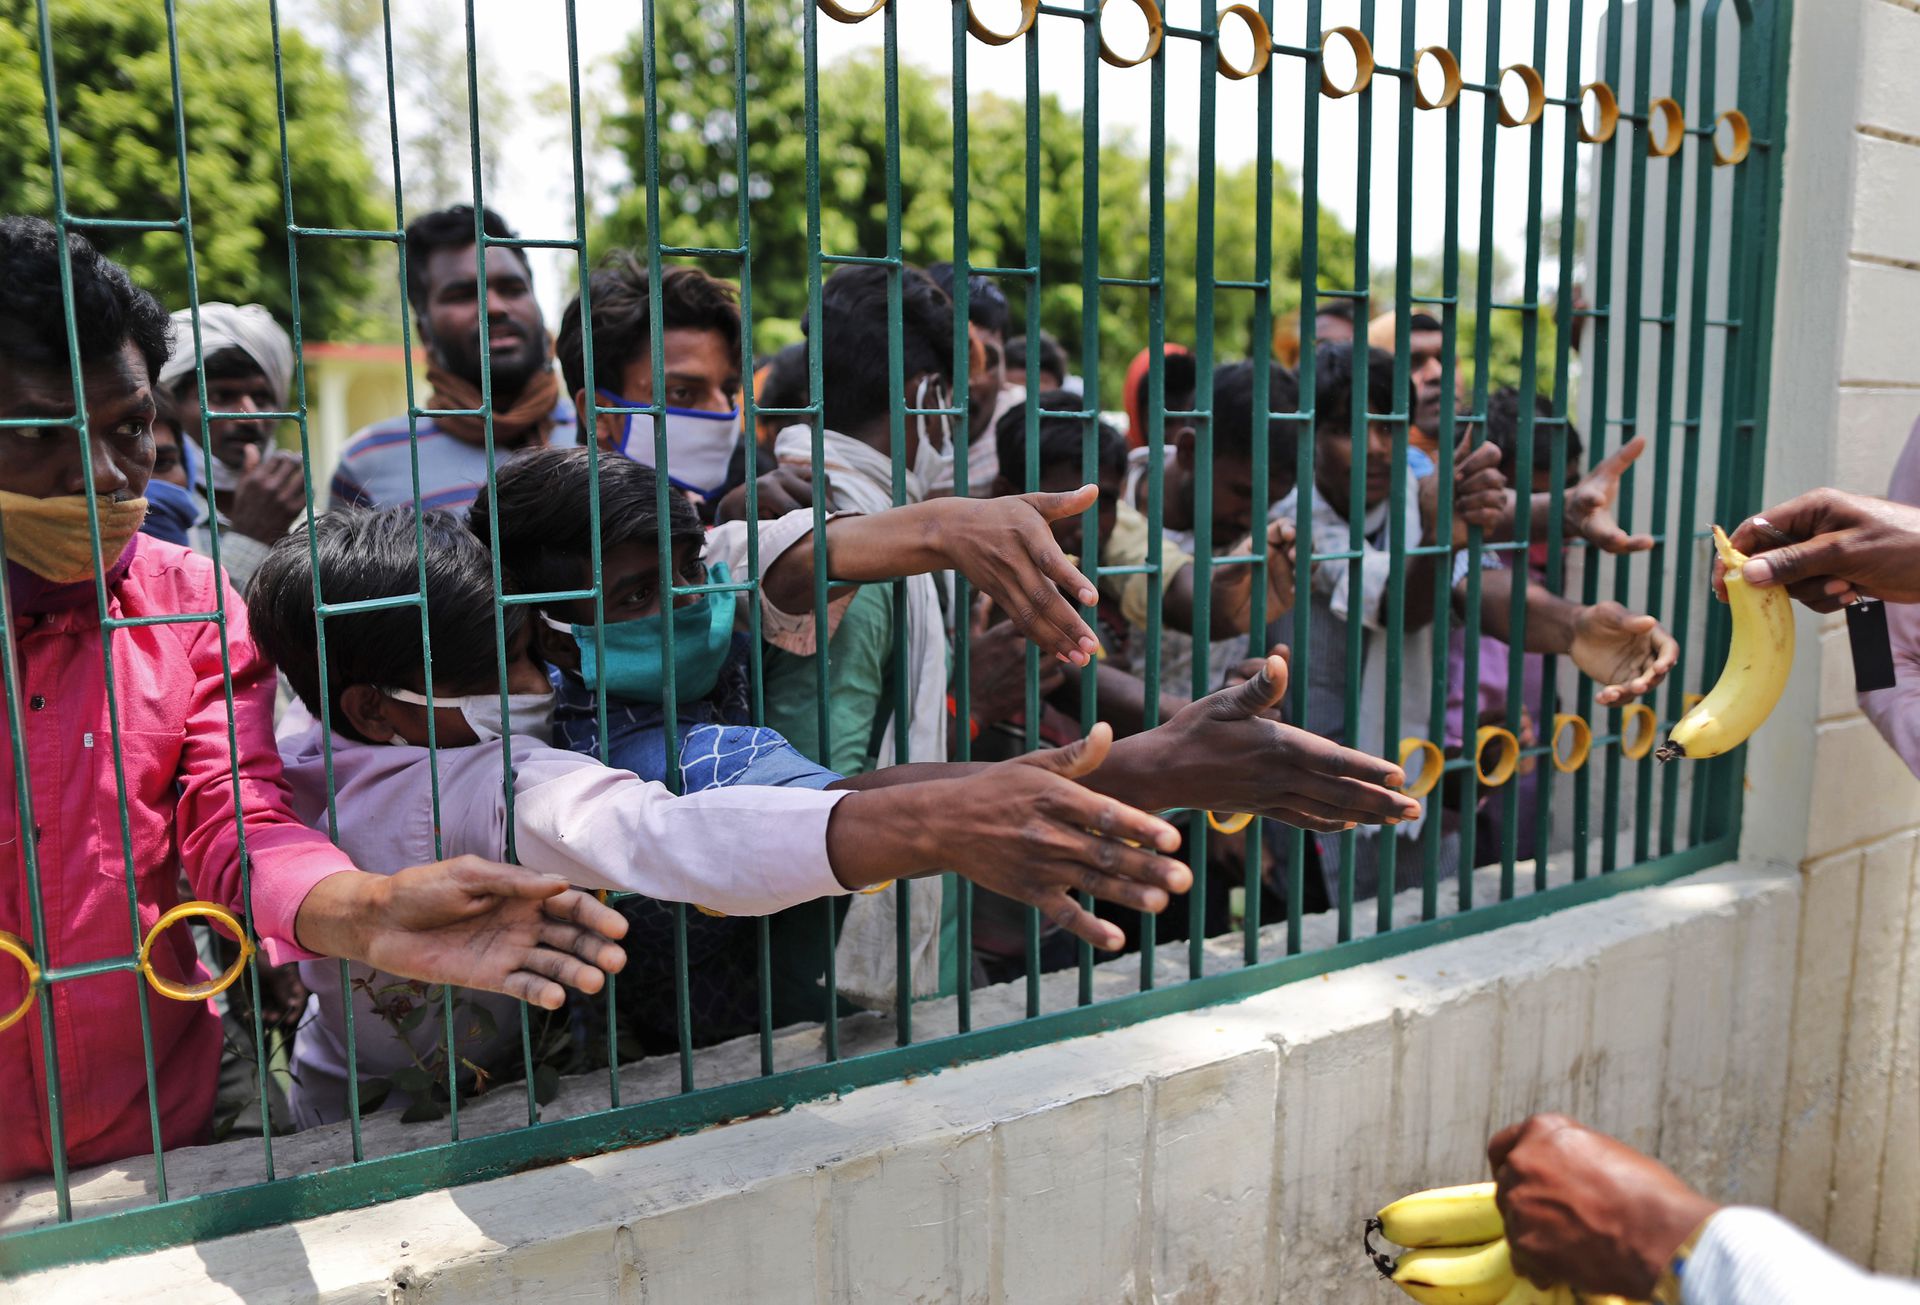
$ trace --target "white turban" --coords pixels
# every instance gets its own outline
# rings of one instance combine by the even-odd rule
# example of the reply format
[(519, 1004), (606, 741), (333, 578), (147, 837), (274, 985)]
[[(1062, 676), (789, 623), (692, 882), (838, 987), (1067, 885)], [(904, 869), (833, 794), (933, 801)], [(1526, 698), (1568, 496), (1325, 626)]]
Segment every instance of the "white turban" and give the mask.
[[(281, 409), (286, 406), (293, 369), (293, 350), (288, 334), (264, 307), (254, 304), (240, 306), (214, 301), (199, 306), (202, 355), (209, 357), (226, 348), (237, 348), (246, 354), (263, 373)], [(196, 359), (193, 347), (192, 310), (182, 309), (171, 314), (171, 353), (159, 376), (160, 384), (170, 390), (194, 373)]]

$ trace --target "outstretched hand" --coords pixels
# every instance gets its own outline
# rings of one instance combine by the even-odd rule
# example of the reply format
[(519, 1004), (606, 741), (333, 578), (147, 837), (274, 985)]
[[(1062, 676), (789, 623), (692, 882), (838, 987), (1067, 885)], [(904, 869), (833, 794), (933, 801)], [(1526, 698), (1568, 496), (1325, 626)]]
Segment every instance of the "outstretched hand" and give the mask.
[(1590, 469), (1565, 496), (1564, 509), (1568, 532), (1605, 551), (1620, 554), (1650, 550), (1656, 542), (1647, 534), (1631, 535), (1621, 527), (1614, 514), (1621, 476), (1646, 448), (1646, 436), (1636, 436)]
[(503, 993), (551, 1010), (564, 1002), (563, 985), (589, 994), (599, 991), (608, 975), (624, 967), (626, 952), (615, 943), (627, 930), (621, 915), (558, 877), (465, 855), (383, 876), (352, 872), (331, 875), (316, 885), (300, 908), (296, 926), (301, 944), (310, 950), (360, 962), (401, 977)]
[(1359, 824), (1396, 823), (1419, 816), (1419, 802), (1397, 791), (1406, 781), (1399, 766), (1273, 719), (1271, 712), (1283, 698), (1288, 682), (1287, 662), (1271, 655), (1254, 678), (1191, 703), (1166, 724), (1127, 742), (1151, 763), (1159, 803), (1249, 813), (1317, 831), (1334, 832)]
[(1093, 605), (1099, 598), (1093, 583), (1074, 567), (1053, 537), (1050, 524), (1082, 515), (1098, 498), (1097, 486), (1088, 485), (1069, 493), (1034, 493), (995, 499), (945, 498), (925, 507), (934, 512), (931, 541), (951, 569), (957, 570), (1007, 614), (1016, 631), (1062, 661), (1084, 667), (1099, 646), (1094, 634), (1073, 604)]
[(1651, 614), (1634, 614), (1618, 603), (1609, 601), (1579, 609), (1569, 654), (1579, 670), (1600, 686), (1596, 699), (1601, 706), (1613, 706), (1650, 692), (1661, 683), (1680, 657), (1678, 644)]
[(945, 836), (949, 868), (987, 889), (1039, 908), (1048, 920), (1099, 948), (1118, 949), (1126, 940), (1120, 928), (1084, 909), (1072, 894), (1079, 892), (1150, 914), (1165, 910), (1171, 894), (1185, 892), (1192, 884), (1191, 870), (1164, 854), (1178, 849), (1179, 833), (1166, 821), (1075, 783), (1095, 771), (1107, 757), (1113, 741), (1111, 726), (1101, 722), (1083, 739), (1065, 747), (1034, 752), (954, 781), (941, 809), (956, 827)]

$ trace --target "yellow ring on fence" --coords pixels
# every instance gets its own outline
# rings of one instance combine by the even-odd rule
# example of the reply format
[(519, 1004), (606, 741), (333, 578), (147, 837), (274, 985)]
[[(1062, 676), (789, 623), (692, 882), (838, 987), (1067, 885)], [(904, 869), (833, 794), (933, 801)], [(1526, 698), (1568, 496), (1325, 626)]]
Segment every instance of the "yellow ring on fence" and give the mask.
[(17, 936), (0, 930), (0, 952), (15, 958), (24, 969), (26, 980), (26, 995), (17, 1007), (0, 1018), (0, 1031), (7, 1029), (24, 1017), (31, 1008), (36, 998), (40, 971), (30, 952)]
[[(1563, 773), (1574, 773), (1586, 763), (1590, 754), (1592, 741), (1592, 727), (1585, 718), (1575, 714), (1562, 713), (1554, 715), (1550, 754), (1553, 767)], [(1563, 758), (1561, 750), (1561, 733), (1569, 728), (1572, 732), (1572, 750)]]
[(1649, 755), (1654, 747), (1658, 732), (1656, 715), (1651, 707), (1643, 703), (1633, 703), (1623, 709), (1620, 742), (1622, 756), (1632, 760), (1640, 760)]
[(1223, 822), (1215, 812), (1209, 810), (1206, 814), (1208, 827), (1217, 833), (1230, 836), (1240, 833), (1251, 823), (1254, 817), (1249, 813), (1232, 813)]
[(975, 14), (972, 0), (967, 1), (967, 25), (969, 33), (977, 39), (988, 45), (997, 46), (1008, 44), (1027, 33), (1036, 20), (1039, 0), (1020, 0), (1020, 21), (1015, 30), (1009, 33), (996, 32)]
[[(1360, 93), (1368, 88), (1375, 69), (1375, 58), (1368, 38), (1359, 29), (1349, 26), (1337, 26), (1323, 32), (1321, 43), (1322, 58), (1321, 93), (1329, 99), (1338, 99)], [(1336, 35), (1342, 37), (1353, 54), (1356, 65), (1353, 85), (1342, 89), (1333, 82), (1326, 71), (1324, 55), (1329, 39)]]
[[(1444, 109), (1453, 105), (1462, 87), (1462, 76), (1458, 59), (1448, 47), (1436, 45), (1421, 48), (1415, 55), (1412, 76), (1413, 96), (1417, 107), (1424, 110)], [(1418, 74), (1421, 59), (1432, 56), (1442, 69), (1443, 84), (1440, 96), (1436, 99), (1429, 99), (1421, 87)]]
[[(1749, 122), (1743, 112), (1737, 109), (1729, 109), (1721, 113), (1716, 120), (1713, 141), (1714, 158), (1716, 166), (1732, 166), (1744, 161), (1750, 152), (1751, 142), (1751, 131)], [(1732, 130), (1732, 144), (1730, 149), (1723, 151), (1719, 145), (1718, 130), (1720, 123), (1726, 123)]]
[[(1649, 102), (1647, 120), (1647, 145), (1650, 156), (1665, 158), (1677, 154), (1684, 142), (1685, 134), (1684, 110), (1677, 101), (1668, 97), (1659, 97)], [(1654, 118), (1657, 113), (1665, 121), (1666, 132), (1664, 136), (1654, 130)]]
[(892, 887), (896, 881), (890, 879), (857, 891), (858, 895), (873, 895), (881, 893)]
[(1401, 741), (1398, 763), (1405, 772), (1408, 761), (1417, 754), (1421, 756), (1423, 762), (1415, 779), (1402, 785), (1401, 792), (1418, 800), (1430, 794), (1440, 781), (1445, 763), (1444, 753), (1433, 741), (1409, 736)]
[[(1500, 124), (1507, 127), (1531, 126), (1541, 118), (1545, 105), (1545, 85), (1541, 74), (1531, 66), (1523, 63), (1517, 63), (1503, 67), (1494, 86)], [(1509, 72), (1517, 75), (1527, 91), (1527, 106), (1524, 114), (1517, 117), (1510, 112), (1499, 89)]]
[(698, 903), (691, 903), (696, 911), (706, 916), (714, 918), (728, 918), (726, 913)]
[[(1103, 32), (1100, 36), (1100, 58), (1111, 66), (1124, 69), (1140, 65), (1152, 59), (1159, 51), (1164, 35), (1164, 22), (1160, 9), (1154, 0), (1131, 0), (1145, 17), (1149, 27), (1149, 36), (1142, 53), (1133, 59), (1124, 58), (1113, 51), (1106, 41)], [(1104, 12), (1109, 0), (1101, 0), (1100, 13)]]
[(1686, 714), (1705, 699), (1705, 695), (1700, 693), (1688, 693), (1683, 695), (1682, 704), (1682, 716)]
[[(1579, 103), (1576, 107), (1579, 140), (1586, 143), (1599, 144), (1611, 140), (1616, 131), (1620, 113), (1617, 97), (1611, 87), (1605, 81), (1593, 81), (1581, 87)], [(1597, 113), (1596, 126), (1590, 131), (1586, 124), (1584, 112), (1585, 102), (1590, 93), (1593, 97)]]
[[(1520, 750), (1518, 738), (1512, 731), (1498, 725), (1486, 725), (1479, 728), (1476, 735), (1474, 759), (1475, 769), (1481, 783), (1490, 788), (1502, 786), (1511, 779), (1518, 765)], [(1489, 743), (1497, 743), (1500, 749), (1499, 758), (1491, 772), (1487, 770), (1484, 758)]]
[(1235, 3), (1221, 10), (1217, 16), (1216, 30), (1230, 14), (1240, 17), (1248, 28), (1253, 40), (1254, 55), (1246, 67), (1235, 66), (1227, 57), (1223, 46), (1217, 49), (1217, 72), (1230, 80), (1241, 80), (1257, 76), (1267, 69), (1271, 53), (1272, 41), (1270, 28), (1257, 9), (1243, 3)]
[[(196, 1001), (205, 1000), (224, 991), (238, 980), (255, 951), (255, 946), (238, 919), (224, 907), (208, 901), (190, 901), (175, 906), (160, 916), (144, 938), (139, 955), (139, 969), (153, 989), (162, 995), (178, 1001)], [(151, 966), (151, 951), (160, 934), (171, 925), (193, 917), (202, 917), (227, 928), (239, 944), (240, 953), (224, 973), (213, 979), (193, 984), (184, 984), (159, 976)]]
[(840, 22), (850, 24), (857, 23), (877, 13), (885, 7), (889, 0), (877, 0), (864, 10), (851, 10), (837, 0), (818, 0), (819, 8), (830, 17)]

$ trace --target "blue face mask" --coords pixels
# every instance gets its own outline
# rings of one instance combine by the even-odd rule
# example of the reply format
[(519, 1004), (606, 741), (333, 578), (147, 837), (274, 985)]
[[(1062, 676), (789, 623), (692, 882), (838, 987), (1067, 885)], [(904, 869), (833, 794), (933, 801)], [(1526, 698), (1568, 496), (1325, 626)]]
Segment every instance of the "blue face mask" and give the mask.
[[(666, 407), (663, 412), (668, 448), (668, 480), (672, 485), (705, 499), (714, 498), (725, 488), (732, 457), (740, 438), (738, 409), (722, 412)], [(622, 418), (621, 436), (616, 451), (647, 466), (656, 466), (652, 417), (647, 414), (625, 414)], [(604, 389), (596, 389), (597, 398), (609, 407), (644, 407)]]
[[(590, 691), (604, 684), (609, 697), (631, 702), (659, 704), (664, 702), (663, 612), (604, 625), (604, 667), (599, 661), (593, 625), (570, 625), (545, 617), (549, 627), (572, 635), (579, 649), (581, 677)], [(703, 594), (686, 606), (672, 608), (676, 697), (681, 706), (702, 699), (712, 692), (730, 650), (737, 609), (733, 592)], [(727, 583), (728, 567), (719, 562), (709, 570), (711, 583)]]

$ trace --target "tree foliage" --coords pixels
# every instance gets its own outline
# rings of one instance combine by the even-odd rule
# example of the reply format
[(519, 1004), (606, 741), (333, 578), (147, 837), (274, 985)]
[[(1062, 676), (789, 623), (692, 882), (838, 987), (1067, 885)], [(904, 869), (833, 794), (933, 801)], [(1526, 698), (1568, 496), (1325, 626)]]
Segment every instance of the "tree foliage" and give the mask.
[[(1082, 338), (1084, 132), (1081, 118), (1048, 94), (1038, 104), (1038, 246), (1028, 254), (1026, 106), (992, 94), (974, 94), (966, 106), (968, 256), (973, 266), (1040, 266), (1040, 325), (1058, 337), (1079, 369)], [(734, 8), (730, 0), (693, 0), (655, 8), (661, 239), (672, 245), (731, 247), (739, 244)], [(746, 7), (748, 196), (752, 226), (752, 289), (757, 347), (767, 350), (795, 337), (806, 306), (807, 226), (803, 57), (799, 36), (802, 0), (771, 0)], [(877, 254), (886, 250), (887, 178), (884, 68), (875, 53), (835, 61), (820, 70), (819, 176), (822, 246), (829, 253)], [(904, 64), (898, 76), (901, 240), (906, 258), (922, 264), (954, 257), (953, 103), (949, 83)], [(1093, 251), (1101, 276), (1144, 277), (1149, 260), (1149, 158), (1144, 144), (1118, 137), (1098, 148)], [(1165, 236), (1167, 339), (1191, 343), (1196, 327), (1197, 190), (1177, 156), (1168, 158)], [(1099, 300), (1099, 385), (1104, 405), (1118, 408), (1126, 364), (1148, 338), (1148, 296), (1139, 288), (1106, 287)], [(1215, 197), (1215, 277), (1248, 278), (1253, 271), (1255, 168), (1221, 170)], [(1284, 174), (1275, 169), (1273, 199), (1275, 313), (1297, 305), (1303, 210)], [(642, 36), (637, 36), (620, 61), (625, 108), (609, 117), (611, 141), (637, 179), (647, 175)], [(1221, 291), (1216, 298), (1216, 356), (1223, 360), (1249, 352), (1251, 299), (1244, 291)], [(646, 191), (637, 183), (595, 231), (596, 245), (639, 244), (647, 238)], [(1352, 264), (1352, 239), (1325, 210), (1320, 218), (1322, 284), (1339, 286)], [(1025, 328), (1024, 287), (1008, 280), (1016, 333)], [(716, 260), (709, 269), (737, 277), (738, 266)]]
[[(200, 297), (264, 304), (284, 319), (291, 316), (288, 246), (283, 200), (272, 39), (266, 7), (237, 0), (177, 0), (180, 69)], [(53, 29), (60, 140), (68, 210), (78, 216), (171, 220), (179, 215), (179, 183), (171, 68), (164, 6), (147, 0), (90, 0), (55, 7)], [(282, 30), (288, 142), (296, 220), (306, 226), (364, 228), (388, 226), (392, 216), (353, 124), (355, 115), (345, 83), (298, 33)], [(0, 212), (52, 215), (54, 204), (34, 0), (0, 0), (0, 122)], [(299, 245), (302, 323), (310, 338), (353, 336), (369, 329), (360, 306), (368, 286), (368, 247), (356, 241), (305, 240)], [(188, 270), (183, 241), (173, 232), (126, 233), (96, 229), (88, 235), (171, 308), (188, 303)]]

